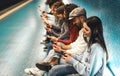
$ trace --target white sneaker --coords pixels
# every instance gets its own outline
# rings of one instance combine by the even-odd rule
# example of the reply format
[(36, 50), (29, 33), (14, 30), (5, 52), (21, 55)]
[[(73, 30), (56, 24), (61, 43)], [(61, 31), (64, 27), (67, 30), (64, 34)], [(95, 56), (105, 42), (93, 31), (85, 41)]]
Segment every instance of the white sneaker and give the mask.
[(34, 75), (37, 76), (44, 76), (45, 71), (40, 70)]
[(27, 68), (24, 70), (26, 74), (36, 76), (43, 76), (43, 75), (45, 71), (40, 70), (37, 68)]

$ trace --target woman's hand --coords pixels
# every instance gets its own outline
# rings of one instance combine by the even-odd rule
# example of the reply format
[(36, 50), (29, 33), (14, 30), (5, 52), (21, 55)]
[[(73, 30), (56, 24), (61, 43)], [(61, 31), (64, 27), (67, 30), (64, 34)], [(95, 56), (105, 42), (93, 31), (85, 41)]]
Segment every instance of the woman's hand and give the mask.
[(67, 53), (65, 53), (63, 57), (63, 60), (64, 58), (66, 62), (69, 63), (71, 58), (72, 58), (71, 54)]
[(55, 51), (56, 52), (61, 53), (61, 49), (62, 51), (61, 46), (54, 44), (53, 43), (53, 48)]
[(51, 28), (46, 28), (46, 30), (48, 33), (52, 33), (52, 32)]
[(91, 35), (91, 31), (89, 27), (88, 27), (86, 23), (83, 23), (83, 33), (85, 37), (89, 37)]
[(55, 42), (59, 41), (57, 40), (59, 39), (54, 36), (50, 36), (50, 39)]

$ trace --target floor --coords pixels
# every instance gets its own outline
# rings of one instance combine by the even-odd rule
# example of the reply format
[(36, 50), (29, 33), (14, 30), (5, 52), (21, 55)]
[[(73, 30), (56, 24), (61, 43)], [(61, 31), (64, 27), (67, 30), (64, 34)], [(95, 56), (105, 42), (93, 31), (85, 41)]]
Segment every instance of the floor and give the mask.
[[(40, 5), (45, 8), (46, 8), (47, 11), (47, 7), (44, 4), (44, 0), (33, 0), (32, 2), (19, 10), (6, 18), (4, 20), (0, 21), (0, 66), (1, 70), (0, 72), (0, 76), (28, 76), (24, 73), (24, 69), (27, 67), (35, 67), (35, 63), (44, 58), (46, 54), (46, 52), (43, 52), (42, 47), (43, 49), (44, 45), (41, 45), (40, 42), (43, 38), (43, 36), (45, 33), (44, 26), (42, 22), (40, 17), (40, 13), (38, 9), (38, 5)], [(116, 8), (114, 7), (119, 7), (119, 1), (114, 2), (110, 2), (114, 4), (111, 5), (110, 6), (108, 1), (101, 2), (104, 0), (98, 1), (100, 0), (93, 0), (95, 4), (92, 4), (92, 1), (83, 0), (77, 1), (79, 0), (64, 0), (64, 2), (68, 2), (72, 1), (72, 2), (77, 4), (83, 7), (87, 10), (87, 16), (89, 17), (95, 15), (101, 18), (105, 29), (104, 34), (107, 46), (110, 56), (109, 63), (108, 65), (111, 70), (114, 74), (114, 76), (120, 76), (119, 74), (120, 66), (120, 60), (119, 62), (120, 54), (119, 48), (120, 42), (120, 33), (119, 35), (120, 30), (119, 27), (120, 23), (119, 19), (120, 15), (116, 12), (118, 12), (120, 11)], [(110, 11), (113, 10), (115, 11)], [(104, 8), (103, 6), (104, 4)]]
[[(44, 0), (40, 1), (34, 0), (34, 1), (27, 5), (23, 8), (14, 13), (8, 17), (1, 21), (0, 22), (0, 68), (2, 68), (0, 72), (0, 76), (28, 76), (24, 73), (24, 69), (28, 67), (35, 67), (35, 63), (44, 58), (46, 54), (42, 49), (45, 46), (41, 45), (40, 46), (40, 41), (42, 40), (44, 33), (44, 27), (39, 16), (39, 13), (38, 6), (41, 1), (43, 3), (43, 1)], [(41, 32), (42, 30), (43, 32)]]

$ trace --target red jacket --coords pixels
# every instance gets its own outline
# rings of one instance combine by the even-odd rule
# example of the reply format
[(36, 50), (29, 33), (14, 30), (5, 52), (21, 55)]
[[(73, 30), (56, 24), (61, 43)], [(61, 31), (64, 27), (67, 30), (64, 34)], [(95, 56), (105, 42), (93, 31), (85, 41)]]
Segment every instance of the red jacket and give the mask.
[(70, 36), (69, 40), (62, 40), (58, 39), (58, 42), (61, 42), (65, 44), (66, 45), (67, 45), (75, 41), (79, 35), (79, 29), (77, 25), (72, 25), (70, 28)]

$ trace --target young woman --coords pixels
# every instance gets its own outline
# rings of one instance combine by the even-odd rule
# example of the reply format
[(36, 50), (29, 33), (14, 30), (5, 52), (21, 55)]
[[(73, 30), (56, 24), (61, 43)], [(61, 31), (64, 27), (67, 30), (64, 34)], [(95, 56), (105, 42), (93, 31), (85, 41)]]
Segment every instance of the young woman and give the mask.
[[(88, 18), (86, 22), (86, 24), (85, 22), (83, 26), (84, 28), (83, 32), (84, 34), (84, 38), (88, 44), (88, 49), (82, 54), (84, 55), (78, 56), (74, 56), (74, 57), (67, 53), (66, 52), (64, 57), (63, 57), (67, 63), (68, 63), (70, 64), (58, 65), (54, 66), (49, 72), (49, 76), (65, 76), (69, 75), (69, 76), (73, 74), (78, 74), (73, 76), (77, 76), (103, 76), (104, 66), (105, 68), (106, 62), (108, 59), (108, 54), (105, 43), (103, 35), (103, 29), (101, 21), (98, 17), (94, 16), (89, 18)], [(89, 40), (85, 38), (88, 37), (89, 37)], [(87, 33), (89, 31), (92, 33)]]

